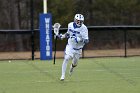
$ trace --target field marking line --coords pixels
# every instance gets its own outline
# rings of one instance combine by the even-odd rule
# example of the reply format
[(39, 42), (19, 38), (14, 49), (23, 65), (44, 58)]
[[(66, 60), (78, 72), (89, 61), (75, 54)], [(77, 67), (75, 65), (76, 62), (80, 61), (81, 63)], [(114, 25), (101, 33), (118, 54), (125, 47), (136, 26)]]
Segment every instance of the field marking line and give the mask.
[(34, 64), (33, 63), (25, 62), (24, 63), (30, 66), (34, 69), (38, 71), (42, 74), (46, 76), (48, 76), (52, 78), (53, 79), (55, 80), (53, 81), (57, 81), (56, 77), (55, 77), (46, 71), (43, 70)]
[(113, 70), (106, 66), (102, 63), (99, 63), (95, 61), (95, 63), (103, 68), (110, 73), (111, 73), (118, 77), (127, 82), (131, 85), (136, 86), (137, 84), (138, 83), (134, 81), (134, 80), (126, 78), (126, 77), (116, 71)]

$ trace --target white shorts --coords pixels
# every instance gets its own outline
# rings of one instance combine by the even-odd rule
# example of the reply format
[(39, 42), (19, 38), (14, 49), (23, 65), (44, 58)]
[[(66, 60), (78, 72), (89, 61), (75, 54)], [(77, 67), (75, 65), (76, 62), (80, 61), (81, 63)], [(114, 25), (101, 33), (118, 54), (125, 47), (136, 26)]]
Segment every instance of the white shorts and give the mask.
[(82, 53), (82, 49), (76, 49), (69, 45), (67, 45), (65, 50), (65, 54), (71, 56), (72, 58), (75, 57), (78, 59), (79, 59)]

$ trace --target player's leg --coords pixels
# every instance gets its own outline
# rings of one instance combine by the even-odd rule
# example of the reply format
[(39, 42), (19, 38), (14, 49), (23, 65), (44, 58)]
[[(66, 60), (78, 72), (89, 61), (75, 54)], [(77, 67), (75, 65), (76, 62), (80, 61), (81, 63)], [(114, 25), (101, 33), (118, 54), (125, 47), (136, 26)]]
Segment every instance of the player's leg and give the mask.
[(72, 47), (68, 45), (67, 45), (65, 50), (65, 54), (62, 66), (62, 72), (61, 79), (59, 80), (64, 80), (65, 76), (65, 74), (68, 62), (73, 56), (73, 54)]
[(71, 64), (69, 73), (71, 76), (74, 69), (78, 64), (78, 61), (80, 57), (80, 54), (75, 54), (72, 61), (72, 64)]
[(62, 74), (60, 80), (64, 80), (65, 76), (65, 74), (68, 62), (71, 58), (71, 56), (69, 55), (65, 55), (62, 66)]

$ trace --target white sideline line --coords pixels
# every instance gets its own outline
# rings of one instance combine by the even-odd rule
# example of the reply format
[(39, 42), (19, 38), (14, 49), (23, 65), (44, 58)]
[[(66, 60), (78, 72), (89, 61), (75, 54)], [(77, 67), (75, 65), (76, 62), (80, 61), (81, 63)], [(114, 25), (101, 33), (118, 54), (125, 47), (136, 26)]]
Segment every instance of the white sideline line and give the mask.
[(140, 77), (131, 77), (134, 79), (139, 79)]
[(128, 69), (124, 68), (126, 69), (113, 69), (116, 70), (124, 70), (122, 71), (127, 70), (140, 70), (138, 69)]
[[(4, 74), (15, 73), (38, 73), (40, 71), (27, 71), (25, 72), (26, 71), (21, 72), (23, 71), (13, 72), (14, 71), (8, 72), (0, 71), (0, 73), (6, 73)], [(48, 71), (42, 71), (45, 72), (50, 72)]]
[(118, 73), (121, 74), (132, 74), (130, 73)]
[(49, 81), (45, 80), (47, 81), (34, 81), (22, 82), (8, 82), (13, 84), (17, 83), (15, 84), (20, 83), (24, 84), (37, 83), (55, 83), (57, 81)]
[[(34, 81), (22, 82), (8, 82), (13, 84), (16, 83), (16, 84), (19, 83), (27, 84), (32, 83), (51, 83), (60, 82), (58, 81), (63, 82), (58, 79), (56, 80), (49, 81), (45, 80), (47, 81), (43, 81), (37, 80), (39, 81)], [(71, 80), (64, 80), (65, 82), (69, 82)]]
[(97, 71), (106, 71), (104, 70), (94, 70)]

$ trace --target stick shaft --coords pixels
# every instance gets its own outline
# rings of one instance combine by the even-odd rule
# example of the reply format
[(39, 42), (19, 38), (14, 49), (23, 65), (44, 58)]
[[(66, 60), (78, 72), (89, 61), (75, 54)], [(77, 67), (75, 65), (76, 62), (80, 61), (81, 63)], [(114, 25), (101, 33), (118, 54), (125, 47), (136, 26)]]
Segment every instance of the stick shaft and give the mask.
[(54, 53), (54, 62), (53, 62), (55, 65), (56, 55), (56, 50), (57, 42), (57, 38), (56, 36), (55, 42)]

